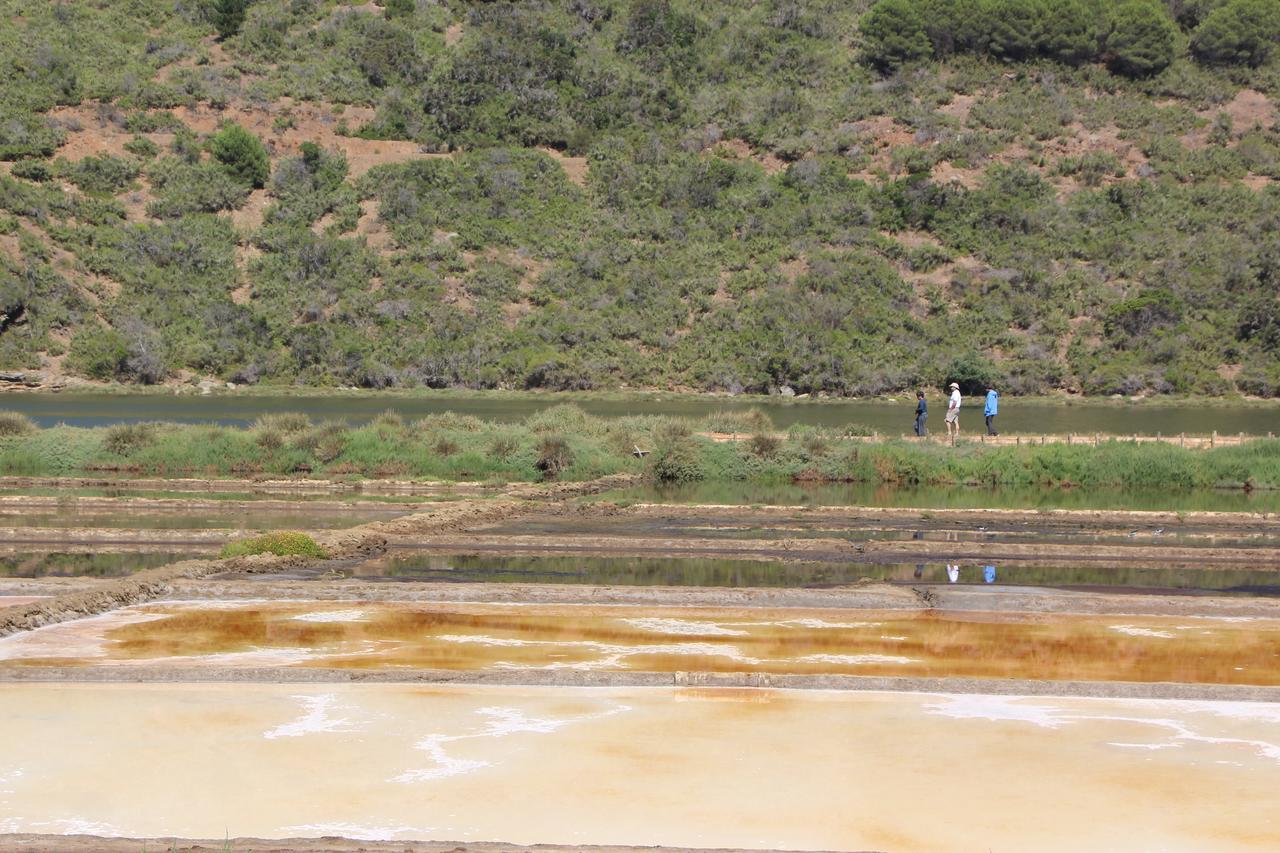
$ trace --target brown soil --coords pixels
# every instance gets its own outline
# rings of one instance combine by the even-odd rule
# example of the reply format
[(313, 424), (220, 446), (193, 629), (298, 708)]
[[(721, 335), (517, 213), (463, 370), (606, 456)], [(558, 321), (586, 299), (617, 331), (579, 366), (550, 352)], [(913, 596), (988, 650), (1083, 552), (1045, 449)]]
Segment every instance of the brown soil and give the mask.
[(586, 187), (588, 173), (588, 160), (584, 157), (575, 157), (566, 155), (554, 149), (548, 148), (538, 148), (541, 152), (548, 155), (562, 167), (569, 181), (581, 187)]
[[(137, 853), (141, 850), (153, 849), (167, 853), (221, 853), (225, 851), (252, 851), (256, 853), (516, 853), (520, 851), (572, 851), (576, 853), (640, 853), (657, 850), (676, 851), (692, 851), (698, 848), (665, 847), (532, 845), (469, 842), (353, 841), (330, 837), (315, 839), (269, 839), (245, 838), (192, 840), (172, 838), (150, 839), (123, 839), (81, 835), (77, 836), (14, 834), (0, 836), (0, 853)], [(729, 848), (717, 848), (706, 853), (749, 853)]]
[(752, 160), (761, 166), (767, 174), (772, 175), (786, 170), (788, 164), (771, 151), (756, 153), (745, 140), (733, 138), (722, 141), (713, 149), (738, 159)]
[[(1280, 549), (1246, 548), (1178, 547), (1044, 543), (911, 541), (894, 541), (805, 538), (780, 540), (617, 537), (594, 535), (526, 535), (465, 533), (450, 535), (422, 536), (404, 535), (396, 537), (395, 544), (433, 553), (473, 555), (614, 557), (621, 556), (652, 556), (690, 558), (725, 558), (767, 561), (802, 562), (878, 563), (1009, 561), (1041, 565), (1060, 565), (1065, 562), (1093, 562), (1122, 563), (1130, 567), (1228, 569), (1250, 566), (1280, 568)], [(379, 522), (391, 526), (398, 522)]]

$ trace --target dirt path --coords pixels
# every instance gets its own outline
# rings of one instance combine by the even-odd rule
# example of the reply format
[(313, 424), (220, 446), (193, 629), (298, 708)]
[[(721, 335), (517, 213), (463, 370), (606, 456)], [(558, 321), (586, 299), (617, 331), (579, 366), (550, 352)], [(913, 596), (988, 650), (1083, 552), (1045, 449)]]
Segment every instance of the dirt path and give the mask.
[(583, 535), (561, 534), (527, 535), (469, 533), (447, 533), (429, 536), (405, 534), (391, 537), (391, 545), (434, 553), (467, 555), (616, 557), (633, 556), (736, 559), (796, 562), (878, 563), (1013, 561), (1058, 565), (1075, 562), (1109, 562), (1142, 567), (1219, 568), (1260, 567), (1280, 569), (1280, 547), (1233, 548), (1204, 546), (1035, 543), (994, 541), (862, 540), (855, 538), (802, 538), (752, 539)]
[(1040, 587), (920, 585), (867, 582), (836, 588), (753, 587), (604, 586), (579, 584), (462, 583), (450, 582), (369, 582), (356, 579), (299, 580), (271, 577), (253, 580), (235, 575), (175, 582), (170, 600), (272, 599), (431, 602), (518, 602), (532, 604), (626, 604), (659, 607), (792, 608), (1034, 612), (1087, 615), (1128, 615), (1280, 618), (1280, 598), (1059, 590)]
[(748, 673), (550, 670), (474, 671), (406, 669), (362, 670), (311, 667), (217, 668), (142, 667), (29, 667), (0, 668), (0, 683), (58, 682), (93, 683), (201, 682), (260, 683), (397, 683), (481, 686), (522, 686), (567, 688), (686, 687), (848, 691), (1191, 700), (1280, 703), (1280, 687), (1238, 685), (1105, 681), (1057, 681), (955, 677), (917, 677)]
[(576, 845), (520, 845), (482, 842), (358, 841), (330, 837), (315, 839), (274, 839), (242, 838), (193, 840), (170, 838), (135, 839), (105, 838), (83, 835), (75, 836), (14, 834), (0, 836), (0, 853), (137, 853), (148, 850), (164, 853), (302, 853), (518, 853), (522, 851), (572, 851), (576, 853), (644, 853), (648, 851), (701, 851), (705, 853), (750, 853), (738, 848), (709, 848)]
[(472, 497), (499, 493), (510, 486), (495, 487), (473, 482), (424, 482), (381, 480), (333, 481), (321, 479), (165, 478), (134, 478), (119, 475), (100, 477), (0, 477), (0, 490), (58, 489), (63, 490), (87, 489), (211, 493), (242, 493), (272, 495), (327, 495), (424, 496), (451, 495)]

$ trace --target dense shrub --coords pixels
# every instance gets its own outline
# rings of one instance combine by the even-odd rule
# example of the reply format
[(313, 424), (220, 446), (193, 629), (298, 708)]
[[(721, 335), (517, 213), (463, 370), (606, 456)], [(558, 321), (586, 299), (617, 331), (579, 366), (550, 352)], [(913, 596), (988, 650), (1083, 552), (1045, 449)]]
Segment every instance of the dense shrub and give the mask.
[(1128, 0), (1114, 7), (1110, 16), (1111, 29), (1106, 38), (1105, 46), (1108, 65), (1117, 72), (1132, 76), (1147, 76), (1165, 69), (1175, 59), (1178, 37), (1177, 28), (1162, 7), (1151, 0)]
[(564, 436), (550, 435), (542, 438), (539, 442), (535, 466), (542, 474), (544, 479), (553, 480), (574, 464), (575, 455)]
[(0, 437), (9, 436), (26, 435), (36, 431), (36, 426), (30, 418), (18, 412), (6, 411), (0, 411)]
[(278, 531), (228, 543), (221, 550), (220, 557), (228, 558), (264, 554), (273, 554), (279, 556), (302, 556), (323, 559), (328, 557), (328, 552), (314, 541), (310, 536), (304, 533), (288, 531)]
[(150, 423), (138, 423), (134, 424), (118, 424), (107, 428), (102, 447), (110, 453), (126, 457), (135, 451), (153, 444), (156, 440), (158, 432), (158, 425)]
[(932, 48), (925, 29), (925, 20), (920, 10), (920, 3), (915, 0), (882, 0), (873, 6), (859, 25), (864, 42), (864, 51), (870, 62), (883, 69), (891, 69), (905, 63), (925, 58), (931, 54)]
[(261, 141), (238, 124), (228, 123), (217, 133), (209, 138), (208, 147), (214, 158), (239, 182), (257, 188), (264, 186), (270, 174), (270, 162), (268, 154)]
[(1268, 59), (1280, 38), (1280, 2), (1276, 0), (1231, 0), (1211, 10), (1195, 30), (1191, 40), (1191, 49), (1194, 55), (1203, 62), (1215, 64), (1239, 64), (1258, 66)]
[(211, 0), (211, 19), (220, 38), (227, 39), (237, 34), (240, 30), (245, 21), (246, 13), (250, 0)]

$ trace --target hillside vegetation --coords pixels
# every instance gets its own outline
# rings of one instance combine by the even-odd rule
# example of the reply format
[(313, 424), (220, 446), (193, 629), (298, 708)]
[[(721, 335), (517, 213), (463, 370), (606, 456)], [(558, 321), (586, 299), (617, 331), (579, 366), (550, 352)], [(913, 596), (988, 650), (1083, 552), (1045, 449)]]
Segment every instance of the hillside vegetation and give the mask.
[(150, 384), (210, 377), (246, 384), (547, 388), (657, 387), (866, 395), (958, 379), (968, 387), (993, 379), (1008, 392), (1280, 394), (1280, 0), (854, 0), (578, 0), (513, 2), (273, 0), (0, 1), (0, 369)]

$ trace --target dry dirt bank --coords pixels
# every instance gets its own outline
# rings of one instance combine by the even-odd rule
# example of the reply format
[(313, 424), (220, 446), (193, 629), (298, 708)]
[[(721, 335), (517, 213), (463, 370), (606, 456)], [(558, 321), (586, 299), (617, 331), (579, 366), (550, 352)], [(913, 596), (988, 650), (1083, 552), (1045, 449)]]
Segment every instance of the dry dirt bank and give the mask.
[(407, 534), (391, 536), (390, 545), (437, 553), (473, 555), (616, 557), (621, 556), (724, 558), (770, 561), (807, 562), (876, 563), (1011, 561), (1057, 565), (1075, 562), (1107, 562), (1139, 567), (1236, 568), (1243, 566), (1280, 569), (1280, 548), (1266, 547), (1235, 548), (1150, 545), (1034, 543), (991, 541), (868, 540), (815, 538), (750, 539), (581, 535), (520, 535), (469, 533), (450, 533), (432, 536)]
[(1058, 590), (1037, 587), (913, 585), (867, 582), (841, 588), (812, 588), (617, 586), (550, 584), (406, 582), (385, 583), (350, 580), (293, 580), (273, 577), (256, 580), (232, 576), (228, 579), (178, 581), (167, 599), (186, 600), (270, 599), (488, 603), (515, 602), (534, 604), (622, 604), (654, 606), (936, 610), (1096, 615), (1156, 615), (1280, 618), (1280, 599), (1206, 595), (1175, 595)]
[(0, 668), (0, 683), (58, 682), (101, 683), (231, 682), (236, 683), (403, 683), (478, 686), (524, 686), (560, 688), (621, 687), (820, 690), (960, 694), (1233, 701), (1280, 702), (1280, 687), (1119, 681), (1056, 681), (954, 677), (917, 677), (688, 672), (601, 672), (570, 670), (472, 671), (414, 669), (366, 670), (301, 667), (226, 668), (116, 667), (32, 667)]
[(423, 503), (398, 503), (389, 501), (327, 500), (318, 499), (305, 501), (274, 499), (243, 500), (210, 498), (135, 497), (114, 497), (63, 495), (56, 496), (0, 495), (0, 514), (19, 516), (25, 512), (75, 511), (80, 512), (129, 512), (167, 514), (215, 511), (220, 513), (249, 512), (284, 513), (288, 512), (323, 513), (339, 513), (356, 509), (363, 513), (394, 513), (422, 511)]
[(179, 492), (242, 493), (273, 495), (326, 494), (389, 496), (453, 496), (470, 497), (500, 493), (512, 485), (492, 486), (475, 482), (397, 481), (387, 480), (332, 481), (319, 479), (170, 478), (87, 477), (0, 477), (0, 490), (59, 489), (63, 490), (90, 489)]
[(124, 839), (83, 836), (13, 834), (0, 836), (0, 853), (138, 853), (147, 849), (161, 853), (241, 853), (246, 850), (255, 853), (517, 853), (521, 851), (571, 851), (575, 853), (642, 853), (646, 851), (698, 851), (702, 853), (749, 853), (739, 848), (710, 848), (574, 845), (518, 845), (498, 843), (389, 841), (385, 842), (359, 841), (330, 837), (315, 839), (275, 839), (241, 838), (200, 840), (168, 838), (142, 839)]
[(971, 529), (977, 525), (999, 524), (1059, 527), (1077, 531), (1162, 528), (1174, 533), (1189, 530), (1240, 530), (1280, 532), (1280, 513), (1198, 511), (1185, 512), (1122, 510), (968, 508), (933, 509), (929, 508), (863, 507), (794, 505), (751, 506), (718, 504), (669, 504), (639, 503), (628, 506), (601, 503), (598, 512), (610, 515), (626, 515), (645, 518), (696, 518), (718, 514), (764, 522), (791, 519), (849, 521), (872, 523), (901, 522), (912, 524), (957, 525)]
[[(525, 535), (471, 532), (471, 526), (495, 520), (507, 521), (535, 510), (521, 502), (495, 501), (484, 507), (458, 506), (459, 512), (415, 515), (387, 522), (375, 522), (342, 531), (310, 531), (314, 538), (341, 551), (366, 554), (380, 553), (388, 546), (438, 554), (528, 556), (715, 558), (781, 562), (892, 563), (955, 561), (1014, 561), (1027, 564), (1058, 565), (1076, 562), (1110, 562), (1133, 567), (1219, 569), (1280, 567), (1280, 546), (1226, 547), (1118, 542), (1114, 544), (1046, 542), (902, 540), (860, 539), (855, 531), (843, 538), (795, 538), (781, 535), (751, 539), (635, 536), (608, 536), (586, 533)], [(18, 528), (6, 532), (0, 553), (134, 553), (164, 551), (211, 551), (246, 532), (229, 529)]]

